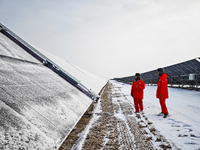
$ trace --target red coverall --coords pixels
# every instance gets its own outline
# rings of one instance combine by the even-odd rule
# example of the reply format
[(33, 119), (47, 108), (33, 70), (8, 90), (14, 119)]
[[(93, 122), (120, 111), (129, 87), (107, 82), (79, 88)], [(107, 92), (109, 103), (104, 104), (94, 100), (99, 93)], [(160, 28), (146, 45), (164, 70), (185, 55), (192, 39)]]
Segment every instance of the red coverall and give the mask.
[(143, 96), (143, 91), (145, 87), (145, 83), (140, 79), (140, 80), (136, 82), (134, 79), (131, 90), (131, 94), (134, 99), (134, 103), (136, 111), (137, 112), (139, 112), (139, 108), (142, 112), (143, 108), (143, 100), (142, 102)]
[(165, 102), (168, 97), (168, 87), (167, 74), (164, 73), (164, 74), (160, 76), (159, 75), (160, 79), (158, 83), (157, 88), (156, 97), (159, 98), (160, 103), (161, 107), (161, 112), (166, 113), (164, 114), (168, 114), (168, 112), (167, 107)]

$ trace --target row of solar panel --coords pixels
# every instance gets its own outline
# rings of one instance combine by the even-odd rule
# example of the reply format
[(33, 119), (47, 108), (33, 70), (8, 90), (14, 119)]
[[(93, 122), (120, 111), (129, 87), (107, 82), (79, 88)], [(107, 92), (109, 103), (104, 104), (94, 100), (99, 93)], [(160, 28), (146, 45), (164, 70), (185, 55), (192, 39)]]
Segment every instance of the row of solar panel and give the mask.
[[(195, 58), (197, 59), (194, 59), (180, 63), (173, 65), (165, 67), (164, 68), (165, 72), (168, 76), (168, 80), (169, 84), (174, 85), (172, 84), (181, 85), (195, 85), (198, 87), (200, 84), (200, 58)], [(157, 70), (151, 70), (153, 71), (146, 72), (141, 74), (141, 77), (146, 84), (157, 84), (159, 78), (157, 74)], [(113, 79), (121, 82), (132, 83), (135, 77), (133, 76), (128, 76), (130, 77), (119, 78), (115, 78)]]

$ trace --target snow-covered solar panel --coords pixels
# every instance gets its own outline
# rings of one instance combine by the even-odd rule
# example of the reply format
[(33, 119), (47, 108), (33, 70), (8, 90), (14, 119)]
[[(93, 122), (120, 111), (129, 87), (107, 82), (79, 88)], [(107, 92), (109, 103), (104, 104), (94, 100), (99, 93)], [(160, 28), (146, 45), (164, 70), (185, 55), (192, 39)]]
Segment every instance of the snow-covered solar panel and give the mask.
[(44, 149), (56, 149), (70, 132), (93, 101), (91, 99), (75, 87), (69, 83), (25, 51), (23, 49), (0, 32), (0, 109), (0, 148), (5, 149), (17, 149), (21, 148), (28, 149), (35, 149), (39, 148)]

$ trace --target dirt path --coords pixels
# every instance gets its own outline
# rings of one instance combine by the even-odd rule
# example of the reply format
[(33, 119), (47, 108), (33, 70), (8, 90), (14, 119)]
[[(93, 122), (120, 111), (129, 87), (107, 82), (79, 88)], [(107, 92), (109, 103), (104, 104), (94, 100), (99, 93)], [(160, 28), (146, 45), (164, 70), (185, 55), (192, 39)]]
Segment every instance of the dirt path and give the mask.
[[(136, 114), (134, 113), (134, 109), (120, 90), (120, 88), (115, 86), (109, 81), (103, 90), (100, 100), (95, 105), (95, 109), (92, 114), (93, 114), (89, 123), (85, 127), (83, 131), (79, 134), (80, 137), (76, 141), (71, 149), (81, 149), (85, 150), (100, 149), (116, 149), (126, 150), (143, 149), (171, 149), (172, 147), (166, 139), (161, 135), (159, 133), (145, 115), (144, 113)], [(63, 150), (67, 149), (65, 145), (65, 148), (58, 150)], [(74, 136), (70, 136), (69, 141)]]

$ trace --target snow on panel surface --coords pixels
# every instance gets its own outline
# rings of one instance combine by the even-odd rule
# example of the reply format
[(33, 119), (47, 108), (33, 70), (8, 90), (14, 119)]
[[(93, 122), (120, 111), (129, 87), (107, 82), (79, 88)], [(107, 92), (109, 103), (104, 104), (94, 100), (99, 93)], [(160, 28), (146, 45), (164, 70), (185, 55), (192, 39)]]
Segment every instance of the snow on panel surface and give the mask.
[[(158, 131), (170, 141), (175, 144), (178, 149), (189, 150), (195, 150), (200, 148), (200, 127), (199, 129), (200, 121), (200, 92), (174, 88), (169, 88), (169, 99), (166, 100), (166, 102), (170, 116), (166, 119), (161, 116), (156, 115), (161, 112), (161, 108), (159, 102), (159, 101), (156, 97), (156, 92), (157, 86), (146, 86), (144, 92), (144, 101), (143, 99), (144, 107), (144, 113), (146, 117), (150, 120)], [(133, 99), (130, 95), (131, 85), (113, 81), (113, 83), (121, 89), (122, 93), (127, 97), (128, 101), (134, 106)]]
[(15, 58), (25, 60), (34, 62), (38, 63), (40, 62), (29, 54), (16, 44), (10, 40), (10, 39), (5, 36), (0, 32), (0, 55), (2, 55)]
[(92, 102), (92, 100), (88, 97), (48, 68), (39, 62), (7, 38), (0, 34), (0, 49), (1, 53), (0, 58), (0, 131), (0, 149), (10, 150), (11, 149), (45, 149), (49, 150), (54, 149), (59, 146), (64, 138), (74, 126)]
[(38, 48), (34, 46), (37, 50), (48, 58), (56, 64), (67, 72), (74, 77), (79, 81), (85, 86), (93, 91), (97, 94), (99, 93), (102, 88), (106, 83), (108, 79), (102, 78), (86, 71), (70, 63), (65, 60), (58, 57), (42, 49)]

